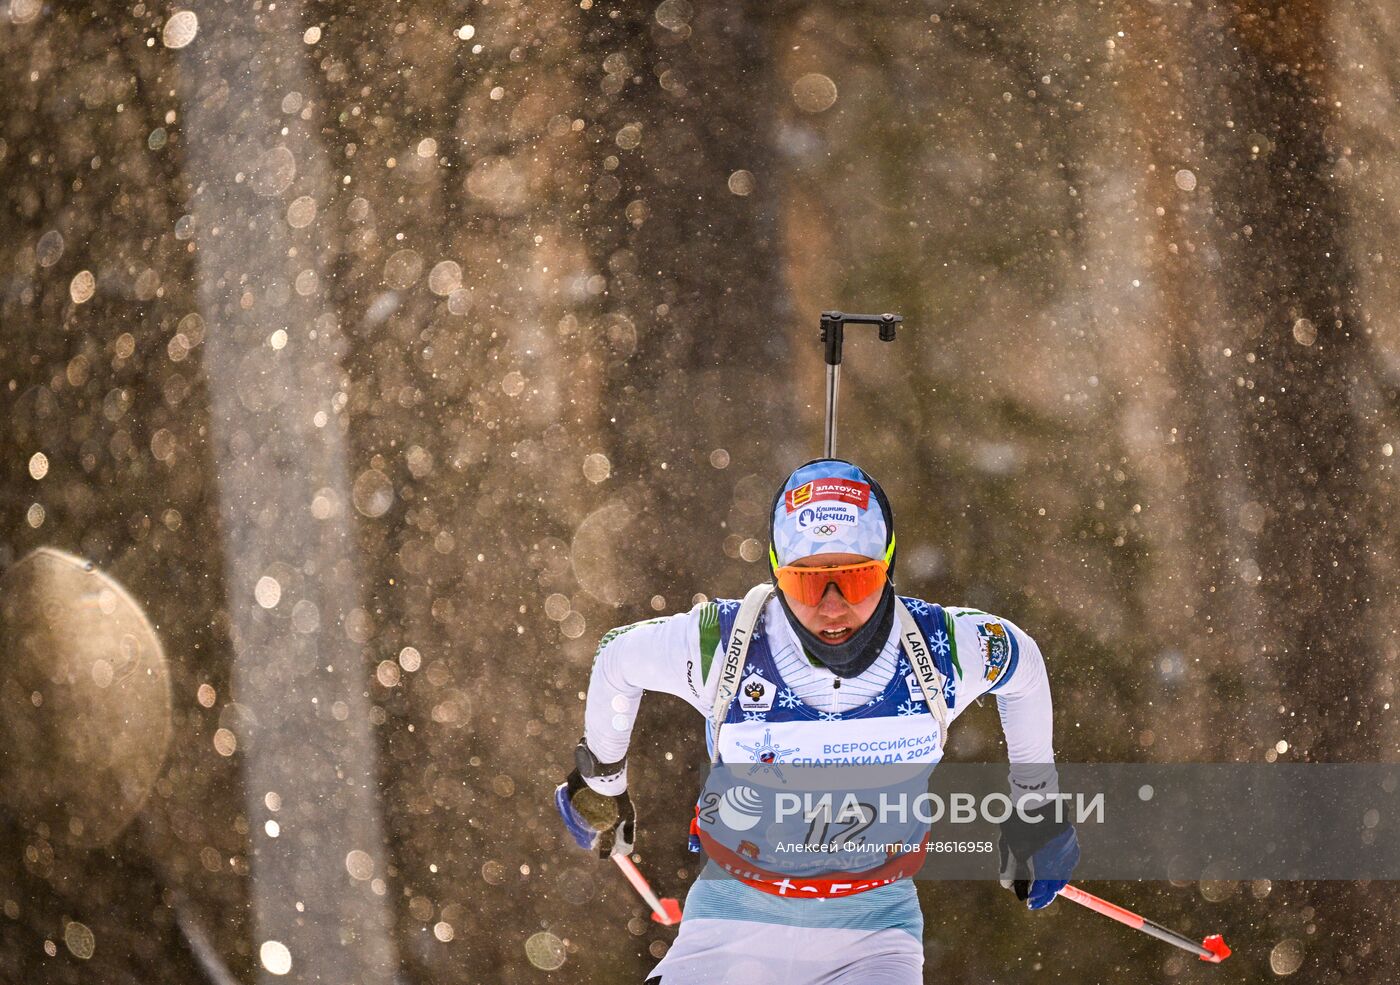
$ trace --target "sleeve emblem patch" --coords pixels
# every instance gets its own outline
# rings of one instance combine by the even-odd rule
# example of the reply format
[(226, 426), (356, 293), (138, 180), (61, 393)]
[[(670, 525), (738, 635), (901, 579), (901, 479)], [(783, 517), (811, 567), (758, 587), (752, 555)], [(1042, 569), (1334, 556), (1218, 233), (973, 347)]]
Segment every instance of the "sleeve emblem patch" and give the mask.
[(978, 625), (977, 630), (979, 646), (984, 663), (984, 679), (988, 682), (995, 682), (1001, 677), (1009, 664), (1011, 653), (1011, 642), (1006, 628), (1000, 622), (986, 622)]

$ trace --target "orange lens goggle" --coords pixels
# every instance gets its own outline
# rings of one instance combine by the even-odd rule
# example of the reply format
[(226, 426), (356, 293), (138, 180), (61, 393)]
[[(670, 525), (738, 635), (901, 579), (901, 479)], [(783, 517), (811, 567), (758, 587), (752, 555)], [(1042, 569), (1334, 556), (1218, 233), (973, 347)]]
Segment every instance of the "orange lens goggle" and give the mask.
[(790, 599), (795, 599), (811, 607), (819, 604), (829, 584), (834, 583), (848, 603), (857, 604), (882, 588), (887, 579), (888, 564), (884, 561), (871, 560), (854, 564), (826, 567), (783, 566), (776, 569), (777, 585)]

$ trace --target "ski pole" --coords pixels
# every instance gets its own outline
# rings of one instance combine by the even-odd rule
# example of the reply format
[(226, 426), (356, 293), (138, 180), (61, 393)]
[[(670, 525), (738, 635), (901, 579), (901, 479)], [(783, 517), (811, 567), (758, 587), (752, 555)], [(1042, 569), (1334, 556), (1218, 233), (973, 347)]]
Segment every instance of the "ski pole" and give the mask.
[(1192, 940), (1128, 910), (1090, 894), (1072, 885), (1066, 885), (1058, 894), (1107, 917), (1197, 955), (1201, 960), (1218, 964), (1230, 956), (1231, 950), (1219, 934), (1207, 936), (1200, 945), (1195, 944)]
[(826, 380), (826, 397), (824, 443), (824, 457), (830, 458), (835, 455), (836, 424), (837, 404), (845, 324), (866, 324), (879, 326), (880, 341), (891, 342), (895, 339), (896, 325), (903, 321), (902, 316), (892, 313), (876, 315), (862, 314), (849, 314), (838, 311), (824, 311), (820, 319), (821, 339), (825, 346)]
[(672, 926), (681, 922), (681, 911), (677, 900), (673, 898), (658, 898), (633, 862), (629, 855), (619, 852), (611, 855), (612, 860), (616, 863), (628, 880), (652, 910), (652, 919), (663, 925)]

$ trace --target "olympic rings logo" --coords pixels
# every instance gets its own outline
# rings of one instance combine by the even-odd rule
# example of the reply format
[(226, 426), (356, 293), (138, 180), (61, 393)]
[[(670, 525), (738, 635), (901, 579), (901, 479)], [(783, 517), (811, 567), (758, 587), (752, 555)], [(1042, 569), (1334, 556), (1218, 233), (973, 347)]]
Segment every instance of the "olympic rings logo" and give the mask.
[(838, 528), (835, 524), (824, 524), (813, 528), (813, 533), (817, 536), (827, 537), (835, 534)]

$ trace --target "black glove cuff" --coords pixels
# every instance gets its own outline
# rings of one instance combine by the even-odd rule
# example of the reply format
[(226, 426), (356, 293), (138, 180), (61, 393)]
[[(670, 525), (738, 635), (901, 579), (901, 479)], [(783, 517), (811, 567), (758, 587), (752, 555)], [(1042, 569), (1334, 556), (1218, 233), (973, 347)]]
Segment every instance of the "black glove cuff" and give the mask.
[(1055, 819), (1056, 803), (1045, 803), (1033, 808), (1027, 808), (1023, 814), (1040, 820), (1031, 823), (1024, 819), (1019, 812), (1013, 812), (1011, 816), (1000, 824), (1002, 838), (1014, 856), (1023, 860), (1028, 859), (1043, 846), (1072, 826), (1065, 818)]
[(616, 762), (608, 763), (600, 761), (592, 751), (587, 747), (585, 739), (581, 738), (575, 750), (575, 760), (576, 766), (581, 776), (587, 779), (609, 779), (621, 773), (626, 763), (626, 756)]

